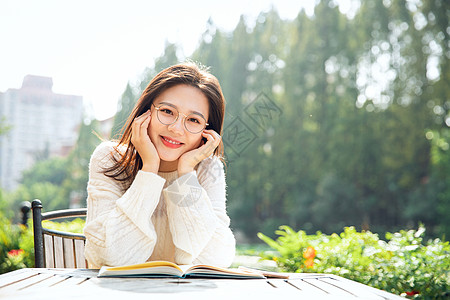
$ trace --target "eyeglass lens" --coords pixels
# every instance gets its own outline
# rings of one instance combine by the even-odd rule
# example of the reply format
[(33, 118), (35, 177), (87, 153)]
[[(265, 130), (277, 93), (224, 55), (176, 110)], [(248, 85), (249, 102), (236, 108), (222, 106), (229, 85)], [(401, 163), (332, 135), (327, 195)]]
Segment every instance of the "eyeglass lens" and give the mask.
[[(157, 116), (160, 122), (165, 125), (170, 125), (176, 122), (177, 118), (179, 117), (179, 113), (177, 109), (173, 107), (166, 105), (161, 105), (157, 107)], [(185, 128), (192, 133), (198, 133), (202, 131), (202, 130), (206, 128), (206, 121), (200, 116), (196, 114), (190, 114), (185, 117), (183, 124), (184, 123)]]

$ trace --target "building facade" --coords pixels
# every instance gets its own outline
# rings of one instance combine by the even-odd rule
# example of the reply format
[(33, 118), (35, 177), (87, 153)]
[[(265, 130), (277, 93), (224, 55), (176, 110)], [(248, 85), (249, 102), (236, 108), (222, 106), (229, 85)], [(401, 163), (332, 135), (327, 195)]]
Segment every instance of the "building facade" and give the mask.
[(78, 135), (78, 130), (83, 118), (83, 100), (81, 96), (57, 94), (52, 92), (53, 78), (28, 75), (24, 79), (21, 89), (9, 89), (0, 96), (0, 120), (10, 128), (6, 133), (0, 136), (0, 187), (6, 190), (13, 190), (18, 186), (23, 171), (31, 167), (37, 160), (52, 156), (64, 156), (75, 145)]

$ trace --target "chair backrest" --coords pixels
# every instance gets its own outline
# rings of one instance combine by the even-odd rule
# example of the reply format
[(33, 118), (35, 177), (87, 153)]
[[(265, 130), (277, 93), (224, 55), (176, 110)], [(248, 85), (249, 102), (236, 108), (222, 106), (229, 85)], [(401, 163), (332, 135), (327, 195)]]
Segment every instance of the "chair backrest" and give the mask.
[(35, 268), (87, 268), (87, 262), (84, 255), (85, 239), (85, 235), (48, 229), (42, 226), (42, 221), (74, 217), (86, 217), (87, 208), (74, 209), (70, 209), (41, 213), (42, 205), (41, 200), (32, 200), (33, 224), (35, 259)]

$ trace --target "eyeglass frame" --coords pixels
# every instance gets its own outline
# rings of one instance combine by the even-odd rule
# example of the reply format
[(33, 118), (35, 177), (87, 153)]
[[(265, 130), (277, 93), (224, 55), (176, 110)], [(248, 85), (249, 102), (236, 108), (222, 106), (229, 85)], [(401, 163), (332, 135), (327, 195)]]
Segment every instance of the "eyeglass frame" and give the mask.
[[(181, 113), (184, 117), (184, 119), (183, 124), (185, 129), (189, 132), (193, 134), (197, 134), (201, 132), (208, 126), (209, 126), (209, 124), (203, 116), (199, 114), (196, 115), (198, 115), (205, 120), (205, 127), (199, 131), (197, 132), (193, 132), (188, 129), (185, 120), (186, 122), (186, 118), (193, 113), (187, 115), (181, 112), (174, 106), (167, 104), (161, 104), (157, 106), (153, 103), (152, 104), (157, 111), (157, 118), (160, 123), (168, 126), (174, 124), (178, 121), (180, 115)], [(177, 111), (179, 113), (178, 114), (173, 122), (169, 124), (164, 123), (160, 120), (159, 115), (159, 111), (163, 105), (166, 105), (171, 107)]]

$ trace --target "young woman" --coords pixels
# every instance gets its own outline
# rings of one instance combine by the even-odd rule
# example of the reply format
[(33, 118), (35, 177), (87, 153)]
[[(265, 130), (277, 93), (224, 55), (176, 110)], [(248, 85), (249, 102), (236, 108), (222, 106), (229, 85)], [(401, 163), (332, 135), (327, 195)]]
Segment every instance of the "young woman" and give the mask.
[(221, 136), (224, 118), (225, 102), (219, 83), (215, 77), (192, 62), (167, 68), (154, 77), (143, 93), (127, 121), (120, 142), (102, 142), (94, 152), (90, 162), (87, 205), (88, 211), (84, 232), (87, 239), (85, 253), (90, 268), (98, 268), (103, 265), (114, 266), (140, 263), (151, 260), (165, 260), (180, 264), (195, 264), (200, 263), (228, 267), (234, 258), (235, 248), (235, 239), (229, 227), (230, 221), (226, 211), (226, 198), (224, 169), (220, 157), (223, 151)]

